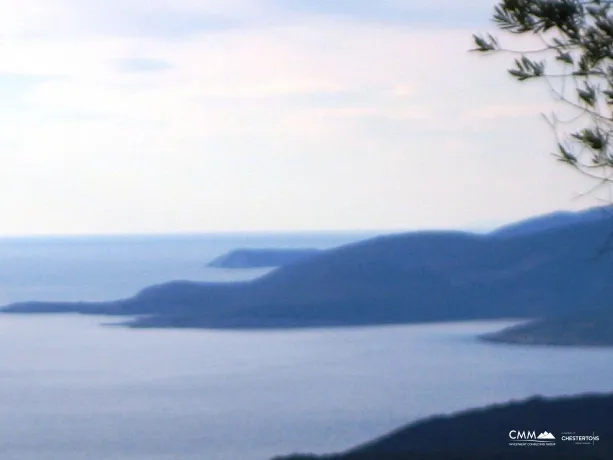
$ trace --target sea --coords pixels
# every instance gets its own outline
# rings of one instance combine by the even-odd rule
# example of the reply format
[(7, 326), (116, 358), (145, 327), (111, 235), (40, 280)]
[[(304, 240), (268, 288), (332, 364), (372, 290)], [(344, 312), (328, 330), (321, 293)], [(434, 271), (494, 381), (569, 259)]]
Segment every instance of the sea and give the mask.
[[(109, 318), (76, 314), (0, 315), (0, 459), (7, 460), (264, 460), (295, 452), (318, 453), (339, 452), (424, 417), (539, 395), (550, 396), (613, 391), (613, 350), (604, 348), (565, 348), (492, 344), (479, 341), (477, 336), (513, 324), (509, 321), (480, 321), (398, 326), (264, 331), (185, 330), (136, 330), (110, 325)], [(128, 297), (149, 285), (177, 279), (227, 282), (257, 278), (271, 269), (231, 270), (208, 268), (206, 263), (229, 250), (246, 247), (300, 247), (331, 248), (373, 236), (366, 233), (232, 234), (18, 238), (0, 238), (0, 305), (29, 300), (110, 300)], [(518, 427), (499, 427), (506, 431)]]

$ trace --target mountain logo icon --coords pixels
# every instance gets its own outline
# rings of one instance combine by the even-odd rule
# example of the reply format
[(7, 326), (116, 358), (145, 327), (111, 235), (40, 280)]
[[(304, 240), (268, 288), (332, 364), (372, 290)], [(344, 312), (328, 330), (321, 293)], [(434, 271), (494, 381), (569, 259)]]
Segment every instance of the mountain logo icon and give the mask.
[(555, 440), (555, 439), (554, 435), (546, 431), (545, 431), (538, 436), (537, 439), (542, 440)]

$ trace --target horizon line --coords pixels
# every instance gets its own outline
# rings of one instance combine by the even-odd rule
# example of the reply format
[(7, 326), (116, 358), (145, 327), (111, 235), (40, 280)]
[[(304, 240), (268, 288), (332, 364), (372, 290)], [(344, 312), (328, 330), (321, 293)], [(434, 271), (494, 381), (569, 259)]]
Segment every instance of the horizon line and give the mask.
[(447, 232), (488, 233), (501, 225), (493, 226), (473, 226), (469, 228), (431, 228), (427, 227), (421, 228), (356, 229), (279, 229), (265, 230), (261, 229), (251, 230), (214, 230), (192, 231), (144, 232), (134, 232), (84, 233), (39, 233), (17, 234), (0, 234), (0, 240), (29, 239), (52, 239), (109, 238), (150, 237), (180, 237), (225, 235), (229, 236), (234, 235), (302, 235), (306, 234), (337, 235), (367, 234), (376, 235), (415, 232)]

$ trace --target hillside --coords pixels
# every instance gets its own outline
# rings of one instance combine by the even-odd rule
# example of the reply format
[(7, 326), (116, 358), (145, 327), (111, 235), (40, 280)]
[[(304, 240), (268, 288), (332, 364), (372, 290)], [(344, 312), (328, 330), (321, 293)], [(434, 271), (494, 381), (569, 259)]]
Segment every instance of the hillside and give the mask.
[(217, 268), (249, 268), (276, 267), (288, 265), (315, 255), (320, 251), (316, 249), (305, 249), (301, 248), (295, 249), (268, 249), (245, 248), (235, 250), (214, 259), (207, 266)]
[[(476, 460), (555, 459), (582, 460), (593, 459), (603, 460), (613, 458), (613, 426), (610, 422), (613, 411), (613, 394), (605, 395), (586, 395), (553, 399), (533, 398), (528, 400), (466, 411), (446, 416), (439, 416), (416, 422), (380, 438), (340, 454), (323, 456), (296, 455), (279, 458), (275, 460), (390, 460), (394, 459), (421, 460)], [(555, 445), (521, 446), (511, 446), (510, 430), (534, 431), (536, 435), (546, 432), (553, 434)], [(563, 436), (592, 436), (592, 440), (577, 441), (564, 439)]]
[(150, 315), (131, 324), (142, 327), (186, 327), (259, 328), (338, 326), (502, 318), (534, 318), (555, 317), (607, 305), (613, 293), (609, 275), (613, 269), (613, 252), (604, 251), (613, 228), (612, 218), (578, 223), (531, 234), (502, 238), (492, 235), (479, 235), (457, 232), (420, 232), (383, 236), (325, 251), (317, 255), (278, 269), (254, 281), (238, 283), (201, 283), (180, 281), (149, 287), (129, 299), (103, 303), (26, 303), (9, 306), (8, 312), (70, 311), (126, 315)]
[(564, 211), (560, 211), (533, 217), (495, 229), (491, 234), (501, 237), (511, 237), (537, 233), (572, 225), (610, 219), (613, 215), (613, 207), (609, 206), (604, 206), (576, 212)]
[(539, 345), (584, 346), (613, 346), (613, 307), (609, 306), (604, 308), (561, 317), (539, 320), (505, 329), (506, 330), (483, 336), (482, 339), (493, 342)]

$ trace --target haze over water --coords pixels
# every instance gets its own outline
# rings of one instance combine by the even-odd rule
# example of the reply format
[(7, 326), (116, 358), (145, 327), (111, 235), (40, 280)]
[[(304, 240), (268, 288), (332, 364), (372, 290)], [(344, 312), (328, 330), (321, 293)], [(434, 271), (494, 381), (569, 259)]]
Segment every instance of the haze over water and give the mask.
[(370, 233), (315, 233), (283, 233), (273, 234), (259, 233), (171, 235), (147, 236), (101, 236), (18, 238), (0, 238), (0, 305), (15, 302), (35, 300), (81, 301), (103, 301), (132, 296), (139, 290), (147, 286), (172, 280), (229, 281), (253, 278), (265, 273), (269, 269), (229, 270), (208, 268), (206, 264), (214, 258), (239, 247), (275, 248), (312, 247), (324, 249), (363, 239), (374, 234)]

